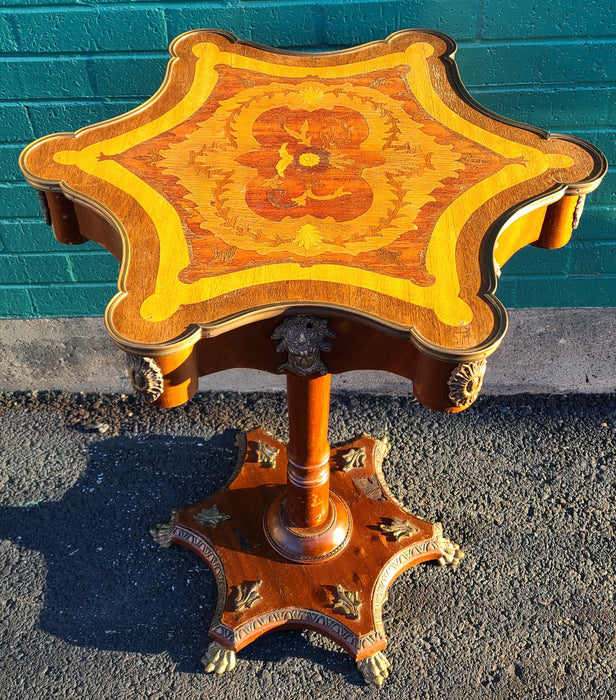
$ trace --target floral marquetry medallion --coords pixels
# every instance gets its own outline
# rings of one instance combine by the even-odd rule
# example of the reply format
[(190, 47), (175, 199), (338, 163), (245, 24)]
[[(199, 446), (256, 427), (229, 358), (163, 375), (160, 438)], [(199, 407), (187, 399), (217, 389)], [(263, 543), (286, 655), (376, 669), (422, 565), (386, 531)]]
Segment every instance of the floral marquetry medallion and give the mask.
[[(277, 54), (272, 50), (242, 43), (223, 33), (196, 31), (180, 36), (171, 46), (173, 56), (162, 89), (143, 106), (116, 119), (78, 131), (42, 138), (23, 153), (21, 165), (30, 182), (41, 189), (56, 190), (95, 210), (120, 233), (123, 261), (119, 293), (109, 306), (107, 318), (111, 333), (133, 347), (173, 341), (193, 325), (207, 326), (247, 315), (250, 309), (324, 303), (375, 319), (409, 333), (426, 346), (467, 350), (496, 341), (503, 332), (503, 310), (493, 295), (498, 267), (515, 250), (530, 241), (527, 226), (506, 230), (509, 223), (566, 197), (580, 196), (596, 186), (605, 167), (599, 153), (586, 144), (567, 137), (549, 138), (541, 131), (496, 118), (475, 104), (459, 83), (452, 58), (454, 43), (437, 33), (408, 31), (357, 49), (329, 54)], [(535, 216), (533, 233), (540, 237), (542, 218)]]
[[(190, 231), (187, 235), (192, 264), (181, 275), (189, 281), (239, 266), (236, 256), (244, 254), (246, 265), (271, 264), (272, 258), (310, 264), (337, 263), (339, 254), (359, 256), (353, 263), (377, 270), (388, 264), (389, 274), (410, 275), (421, 285), (434, 280), (425, 270), (425, 249), (430, 237), (418, 235), (416, 220), (423, 206), (437, 198), (430, 195), (464, 168), (463, 153), (473, 150), (496, 170), (503, 161), (460, 137), (456, 139), (457, 150), (424, 132), (397, 101), (378, 90), (390, 84), (402, 92), (405, 86), (398, 72), (372, 77), (369, 87), (353, 86), (350, 82), (324, 85), (311, 81), (264, 83), (266, 76), (251, 74), (250, 82), (260, 79), (261, 85), (242, 91), (239, 96), (223, 102), (213, 116), (179, 142), (161, 150), (157, 167), (188, 191), (183, 201)], [(226, 247), (233, 252), (214, 257), (211, 252)], [(395, 249), (393, 244), (402, 236), (408, 244)]]

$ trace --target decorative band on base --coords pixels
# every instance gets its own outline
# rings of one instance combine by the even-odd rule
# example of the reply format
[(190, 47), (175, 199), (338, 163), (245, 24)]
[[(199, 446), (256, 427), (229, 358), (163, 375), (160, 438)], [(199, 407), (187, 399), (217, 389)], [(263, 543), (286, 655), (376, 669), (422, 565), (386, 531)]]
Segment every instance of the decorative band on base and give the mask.
[(291, 525), (286, 516), (286, 492), (279, 494), (266, 509), (263, 520), (265, 534), (271, 546), (285, 558), (300, 563), (309, 563), (329, 559), (340, 553), (349, 541), (352, 524), (350, 512), (343, 500), (330, 490), (329, 512), (326, 521), (316, 528), (296, 528)]

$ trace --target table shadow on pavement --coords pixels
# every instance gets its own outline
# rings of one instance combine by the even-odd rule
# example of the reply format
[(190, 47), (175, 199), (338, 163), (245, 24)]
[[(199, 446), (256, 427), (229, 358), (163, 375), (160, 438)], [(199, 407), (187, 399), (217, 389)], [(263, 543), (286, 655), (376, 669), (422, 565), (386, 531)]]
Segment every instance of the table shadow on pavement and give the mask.
[[(235, 430), (227, 430), (206, 441), (199, 437), (152, 435), (145, 437), (114, 437), (89, 445), (89, 468), (61, 500), (22, 507), (0, 507), (0, 536), (42, 553), (47, 565), (45, 601), (38, 623), (40, 629), (79, 646), (149, 654), (168, 652), (178, 671), (202, 671), (199, 661), (209, 643), (208, 632), (217, 597), (216, 583), (206, 564), (191, 552), (176, 546), (164, 550), (153, 542), (148, 528), (168, 519), (172, 508), (191, 504), (217, 492), (229, 479), (236, 462)], [(288, 655), (289, 645), (274, 642), (279, 633), (270, 635), (271, 643), (255, 643), (241, 653), (243, 658), (261, 658), (264, 653), (270, 662)], [(331, 661), (331, 650), (305, 649), (315, 663)]]

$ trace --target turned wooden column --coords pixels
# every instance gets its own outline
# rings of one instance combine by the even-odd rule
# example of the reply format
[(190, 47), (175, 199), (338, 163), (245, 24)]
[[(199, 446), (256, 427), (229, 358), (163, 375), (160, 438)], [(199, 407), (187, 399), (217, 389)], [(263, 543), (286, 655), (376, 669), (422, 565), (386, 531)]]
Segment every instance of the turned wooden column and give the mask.
[(331, 377), (320, 355), (333, 348), (326, 339), (335, 337), (326, 320), (307, 315), (287, 317), (271, 337), (281, 341), (276, 348), (278, 352), (287, 352), (287, 361), (278, 368), (287, 373), (287, 392), (290, 438), (287, 447), (287, 488), (272, 501), (264, 516), (264, 531), (271, 545), (287, 559), (305, 564), (333, 557), (341, 552), (349, 539), (351, 531), (351, 517), (348, 508), (341, 498), (329, 490), (330, 446), (327, 439)]
[(298, 528), (313, 528), (322, 525), (326, 520), (329, 513), (329, 470), (330, 448), (327, 438), (329, 411), (331, 375), (303, 377), (287, 373), (287, 393), (290, 437), (287, 447), (287, 483), (286, 514), (291, 525)]

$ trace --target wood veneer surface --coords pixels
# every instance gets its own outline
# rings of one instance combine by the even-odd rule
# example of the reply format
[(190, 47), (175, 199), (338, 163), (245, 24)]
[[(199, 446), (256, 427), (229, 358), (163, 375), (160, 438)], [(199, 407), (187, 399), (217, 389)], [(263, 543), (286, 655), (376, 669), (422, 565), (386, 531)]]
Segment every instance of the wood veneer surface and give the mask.
[[(223, 32), (193, 31), (176, 38), (165, 81), (155, 96), (133, 112), (71, 134), (52, 135), (35, 142), (22, 153), (21, 166), (29, 182), (39, 189), (61, 193), (76, 204), (72, 227), (62, 238), (74, 242), (81, 236), (98, 241), (122, 260), (118, 293), (107, 309), (107, 325), (114, 338), (130, 350), (172, 347), (181, 338), (198, 339), (288, 309), (310, 305), (372, 320), (387, 332), (412, 340), (421, 349), (454, 358), (478, 349), (493, 350), (506, 330), (506, 312), (494, 295), (497, 271), (494, 247), (500, 232), (501, 263), (525, 244), (550, 239), (541, 228), (547, 220), (562, 223), (563, 216), (544, 216), (564, 195), (573, 200), (598, 186), (607, 164), (598, 150), (576, 138), (554, 136), (495, 116), (476, 103), (464, 90), (453, 59), (454, 41), (438, 33), (410, 29), (348, 51), (320, 54), (292, 54), (241, 42)], [(62, 236), (63, 222), (56, 215), (56, 235)], [(572, 216), (566, 208), (564, 227)]]

